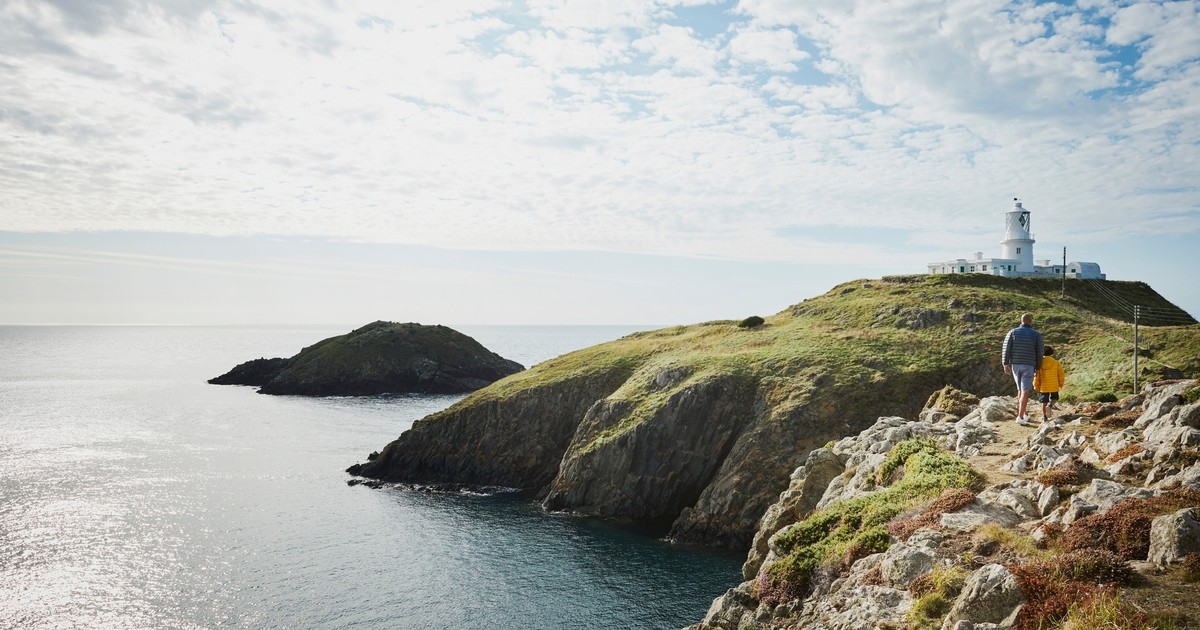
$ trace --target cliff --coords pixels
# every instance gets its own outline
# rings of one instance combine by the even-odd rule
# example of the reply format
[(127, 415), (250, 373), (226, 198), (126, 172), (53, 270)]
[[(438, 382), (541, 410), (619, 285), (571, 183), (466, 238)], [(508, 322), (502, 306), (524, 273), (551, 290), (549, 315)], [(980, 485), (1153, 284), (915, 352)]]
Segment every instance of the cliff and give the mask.
[[(1071, 281), (1061, 298), (1059, 281), (958, 275), (900, 277), (850, 282), (777, 313), (753, 328), (720, 321), (639, 333), (553, 359), (480, 390), (446, 410), (423, 419), (365, 463), (351, 466), (347, 472), (384, 481), (502, 485), (534, 491), (546, 508), (599, 516), (670, 522), (669, 534), (674, 540), (749, 548), (761, 518), (812, 449), (869, 428), (881, 416), (916, 417), (931, 393), (949, 385), (984, 396), (1012, 393), (1012, 384), (999, 368), (999, 343), (1022, 311), (1030, 312), (1068, 370), (1067, 398), (1109, 398), (1131, 389), (1131, 326), (1120, 320), (1125, 302), (1180, 313), (1143, 283)], [(1200, 373), (1200, 327), (1184, 315), (1190, 327), (1142, 327), (1142, 377)]]
[(325, 339), (304, 349), (291, 358), (257, 359), (240, 364), (227, 373), (207, 382), (215, 384), (237, 384), (260, 386), (259, 393), (317, 396), (351, 396), (393, 393), (458, 393), (476, 390), (508, 375), (521, 371), (523, 367), (488, 350), (472, 338), (447, 327), (377, 321), (346, 334)]
[(1015, 397), (973, 397), (947, 389), (932, 398), (919, 418), (883, 417), (863, 432), (812, 451), (763, 518), (743, 571), (746, 581), (715, 600), (704, 620), (690, 630), (779, 630), (802, 627), (829, 630), (972, 630), (1062, 628), (1167, 629), (1200, 627), (1200, 400), (1200, 381), (1160, 381), (1116, 403), (1068, 405), (1034, 427), (1017, 426)]

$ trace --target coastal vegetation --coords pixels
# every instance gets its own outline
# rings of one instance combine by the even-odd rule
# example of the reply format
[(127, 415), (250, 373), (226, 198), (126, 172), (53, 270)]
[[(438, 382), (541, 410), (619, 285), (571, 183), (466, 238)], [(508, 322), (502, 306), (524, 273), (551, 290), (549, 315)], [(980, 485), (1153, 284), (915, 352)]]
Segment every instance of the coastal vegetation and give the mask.
[[(960, 458), (941, 450), (931, 440), (909, 440), (895, 445), (878, 469), (876, 482), (881, 490), (820, 509), (802, 521), (780, 533), (773, 543), (784, 556), (758, 576), (758, 599), (769, 606), (803, 595), (809, 587), (814, 572), (822, 567), (834, 571), (843, 570), (865, 556), (885, 551), (891, 544), (889, 525), (897, 516), (917, 503), (954, 489), (967, 492), (950, 492), (925, 510), (926, 514), (939, 514), (945, 508), (959, 508), (975, 500), (972, 491), (982, 485), (982, 477)], [(900, 480), (889, 483), (897, 475)]]

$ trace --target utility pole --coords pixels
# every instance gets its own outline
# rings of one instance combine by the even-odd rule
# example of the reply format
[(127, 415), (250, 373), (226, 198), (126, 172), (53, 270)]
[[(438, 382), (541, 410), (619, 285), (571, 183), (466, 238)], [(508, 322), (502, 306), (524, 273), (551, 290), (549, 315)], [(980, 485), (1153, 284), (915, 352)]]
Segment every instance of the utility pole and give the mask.
[(1133, 392), (1135, 395), (1139, 392), (1138, 385), (1138, 368), (1139, 342), (1139, 326), (1140, 306), (1136, 305), (1134, 307), (1134, 356), (1133, 367), (1134, 371), (1133, 378)]
[(1060, 293), (1060, 299), (1065, 297), (1065, 283), (1067, 271), (1066, 258), (1066, 248), (1065, 245), (1063, 249), (1062, 268), (1062, 272), (1061, 281), (1062, 285)]

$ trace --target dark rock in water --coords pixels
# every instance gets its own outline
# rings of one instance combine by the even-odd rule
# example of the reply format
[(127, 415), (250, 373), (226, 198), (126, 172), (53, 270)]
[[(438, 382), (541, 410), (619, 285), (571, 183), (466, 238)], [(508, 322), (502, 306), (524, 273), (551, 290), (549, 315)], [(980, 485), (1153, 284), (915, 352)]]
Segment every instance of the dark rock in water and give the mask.
[(259, 358), (235, 366), (232, 370), (225, 374), (208, 380), (209, 384), (230, 385), (241, 385), (260, 386), (264, 385), (280, 373), (288, 365), (288, 359), (282, 358)]
[(260, 359), (241, 364), (226, 374), (208, 381), (215, 384), (243, 384), (260, 386), (259, 393), (285, 395), (330, 396), (375, 395), (389, 393), (462, 393), (479, 389), (505, 376), (521, 371), (523, 367), (488, 350), (472, 338), (445, 326), (377, 321), (343, 335), (322, 340), (288, 359)]

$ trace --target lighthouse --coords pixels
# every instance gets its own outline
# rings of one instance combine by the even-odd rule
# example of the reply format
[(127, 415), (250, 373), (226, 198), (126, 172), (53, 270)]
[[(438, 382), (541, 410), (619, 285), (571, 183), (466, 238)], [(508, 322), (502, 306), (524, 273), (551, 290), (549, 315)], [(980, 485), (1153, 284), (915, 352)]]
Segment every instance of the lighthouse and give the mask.
[(1022, 207), (1022, 203), (1014, 197), (1014, 206), (1005, 216), (1005, 239), (1001, 242), (1002, 248), (1001, 258), (1016, 261), (1015, 270), (1020, 273), (1033, 273), (1035, 270), (1033, 254), (1033, 245), (1035, 241), (1031, 236), (1030, 212)]
[(1032, 237), (1030, 211), (1024, 208), (1019, 199), (1013, 198), (1013, 208), (1005, 214), (1005, 230), (1001, 257), (985, 258), (983, 252), (976, 252), (971, 260), (964, 258), (928, 263), (927, 268), (929, 274), (954, 274), (977, 273), (1008, 277), (1030, 276), (1035, 277), (1061, 277), (1104, 280), (1106, 276), (1101, 271), (1099, 264), (1092, 262), (1072, 262), (1065, 264), (1056, 264), (1049, 260), (1035, 261), (1033, 257), (1033, 246), (1035, 242)]

